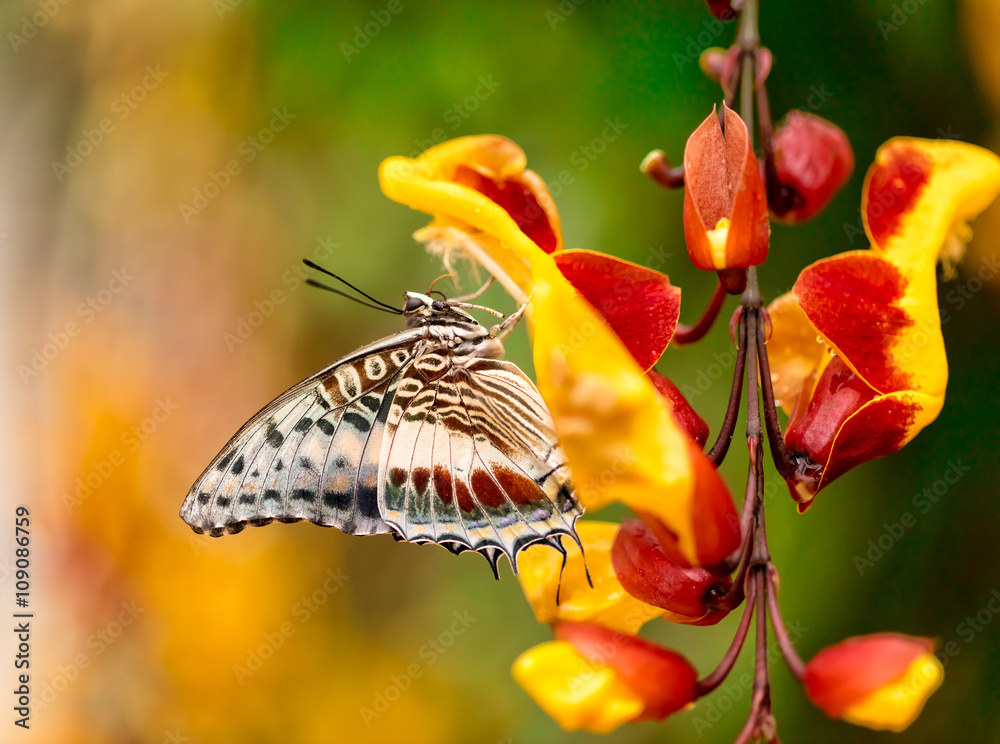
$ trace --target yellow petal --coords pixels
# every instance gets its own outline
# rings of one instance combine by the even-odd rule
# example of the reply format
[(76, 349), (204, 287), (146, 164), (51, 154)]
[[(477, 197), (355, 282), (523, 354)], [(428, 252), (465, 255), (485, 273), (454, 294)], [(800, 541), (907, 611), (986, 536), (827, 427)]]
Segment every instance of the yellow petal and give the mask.
[(585, 730), (595, 733), (609, 733), (640, 715), (644, 708), (644, 701), (624, 683), (610, 667), (587, 660), (568, 641), (552, 641), (533, 647), (519, 656), (513, 664), (512, 673), (515, 679), (535, 700), (539, 706), (566, 731)]
[(806, 392), (806, 401), (822, 371), (831, 358), (828, 348), (791, 293), (787, 293), (773, 301), (768, 308), (771, 319), (773, 331), (767, 342), (767, 349), (773, 389), (777, 404), (794, 417), (795, 408), (801, 392)]
[[(562, 554), (544, 545), (531, 546), (521, 553), (518, 560), (519, 580), (539, 622), (550, 623), (561, 621), (597, 624), (633, 635), (648, 621), (663, 614), (663, 610), (638, 600), (627, 593), (618, 581), (610, 557), (611, 548), (620, 525), (583, 519), (577, 524), (577, 532), (584, 546), (585, 561), (577, 546), (568, 540), (563, 541), (568, 553), (565, 570), (562, 570)], [(584, 562), (593, 582), (593, 588), (588, 584)], [(560, 602), (556, 603), (557, 590)]]
[(886, 142), (877, 151), (874, 163), (866, 175), (862, 201), (862, 216), (873, 250), (880, 251), (907, 275), (919, 270), (934, 267), (951, 233), (968, 238), (972, 234), (961, 224), (982, 212), (1000, 192), (1000, 157), (984, 148), (957, 141), (897, 137)]
[(925, 653), (918, 657), (898, 679), (877, 690), (862, 701), (846, 709), (842, 715), (843, 719), (851, 723), (877, 730), (903, 731), (919, 716), (927, 700), (942, 684), (945, 670), (939, 659), (931, 653)]

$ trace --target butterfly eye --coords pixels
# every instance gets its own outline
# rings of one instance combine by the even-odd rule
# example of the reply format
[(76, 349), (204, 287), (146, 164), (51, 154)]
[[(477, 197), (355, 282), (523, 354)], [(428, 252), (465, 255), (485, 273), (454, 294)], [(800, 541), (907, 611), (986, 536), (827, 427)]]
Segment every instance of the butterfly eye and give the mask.
[(436, 311), (446, 311), (449, 307), (448, 302), (437, 300), (432, 302), (432, 309)]
[(420, 298), (416, 297), (409, 297), (406, 301), (404, 308), (404, 312), (413, 312), (419, 309), (424, 306), (424, 302)]

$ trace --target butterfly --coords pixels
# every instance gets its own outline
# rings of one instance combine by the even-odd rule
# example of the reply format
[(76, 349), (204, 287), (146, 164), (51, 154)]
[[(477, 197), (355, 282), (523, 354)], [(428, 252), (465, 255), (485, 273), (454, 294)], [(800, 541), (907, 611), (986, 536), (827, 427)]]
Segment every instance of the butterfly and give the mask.
[[(502, 360), (504, 340), (528, 304), (506, 318), (495, 310), (464, 301), (479, 294), (449, 301), (407, 291), (402, 311), (363, 295), (405, 318), (406, 329), (356, 350), (292, 387), (252, 417), (234, 436), (195, 482), (182, 505), (180, 516), (195, 532), (219, 536), (274, 522), (308, 521), (356, 535), (391, 533), (398, 541), (439, 544), (456, 554), (471, 550), (484, 554), (497, 577), (499, 556), (506, 554), (516, 574), (518, 553), (531, 544), (547, 544), (567, 556), (560, 537), (567, 536), (580, 545), (575, 526), (583, 510), (574, 496), (566, 460), (556, 438), (551, 415), (533, 382), (515, 364)], [(488, 311), (504, 321), (487, 329), (465, 310)]]

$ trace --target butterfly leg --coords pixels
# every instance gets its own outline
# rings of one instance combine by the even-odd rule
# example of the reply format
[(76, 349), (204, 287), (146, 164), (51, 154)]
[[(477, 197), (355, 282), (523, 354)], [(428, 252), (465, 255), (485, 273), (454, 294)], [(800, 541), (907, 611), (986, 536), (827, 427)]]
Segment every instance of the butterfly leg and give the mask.
[(495, 280), (493, 276), (490, 276), (484, 285), (480, 289), (470, 294), (457, 297), (452, 299), (452, 302), (467, 302), (478, 298), (491, 286)]
[(500, 323), (491, 327), (489, 333), (489, 338), (498, 338), (501, 342), (511, 333), (531, 301), (534, 292), (532, 292), (518, 310), (506, 318)]

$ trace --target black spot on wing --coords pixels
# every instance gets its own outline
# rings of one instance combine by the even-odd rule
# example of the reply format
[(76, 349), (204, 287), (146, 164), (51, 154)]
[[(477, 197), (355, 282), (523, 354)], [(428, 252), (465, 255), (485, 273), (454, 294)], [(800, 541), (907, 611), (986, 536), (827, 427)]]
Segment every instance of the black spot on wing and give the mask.
[(255, 502), (255, 497), (253, 494), (245, 493), (239, 497), (238, 502), (240, 504), (250, 504)]
[(278, 459), (275, 464), (275, 472), (279, 472), (284, 469), (284, 465), (283, 460), (279, 459)]
[(266, 432), (266, 442), (273, 447), (277, 448), (284, 442), (284, 435), (277, 429), (277, 425), (272, 421), (267, 423)]
[(376, 396), (372, 395), (366, 395), (360, 399), (360, 403), (374, 413), (378, 410), (381, 403), (380, 399)]
[(349, 411), (343, 414), (342, 420), (363, 434), (371, 428), (369, 422), (361, 415), (353, 411)]
[(217, 468), (219, 470), (225, 470), (234, 457), (235, 450), (231, 450), (230, 452), (226, 453), (218, 463)]
[(313, 423), (313, 419), (306, 417), (302, 417), (296, 424), (294, 428), (296, 432), (303, 432), (307, 430), (311, 427)]
[(353, 494), (349, 491), (340, 492), (328, 490), (324, 492), (323, 499), (324, 505), (330, 508), (342, 511), (349, 510), (353, 500)]
[(321, 419), (316, 423), (317, 427), (324, 435), (329, 436), (333, 434), (335, 430), (335, 426), (327, 419)]
[(316, 498), (316, 492), (309, 489), (294, 489), (291, 494), (291, 499), (303, 501), (310, 503), (314, 502)]
[(245, 467), (245, 463), (243, 455), (240, 455), (233, 464), (231, 471), (234, 475), (238, 475), (242, 473)]
[(378, 509), (377, 498), (377, 488), (373, 488), (360, 484), (357, 486), (357, 510), (360, 516), (367, 519), (382, 519)]
[(280, 492), (274, 489), (267, 489), (264, 493), (262, 501), (267, 501), (271, 500), (276, 501), (281, 501), (281, 496)]
[(218, 506), (223, 508), (228, 507), (231, 501), (229, 497), (222, 496), (217, 499), (216, 503)]

